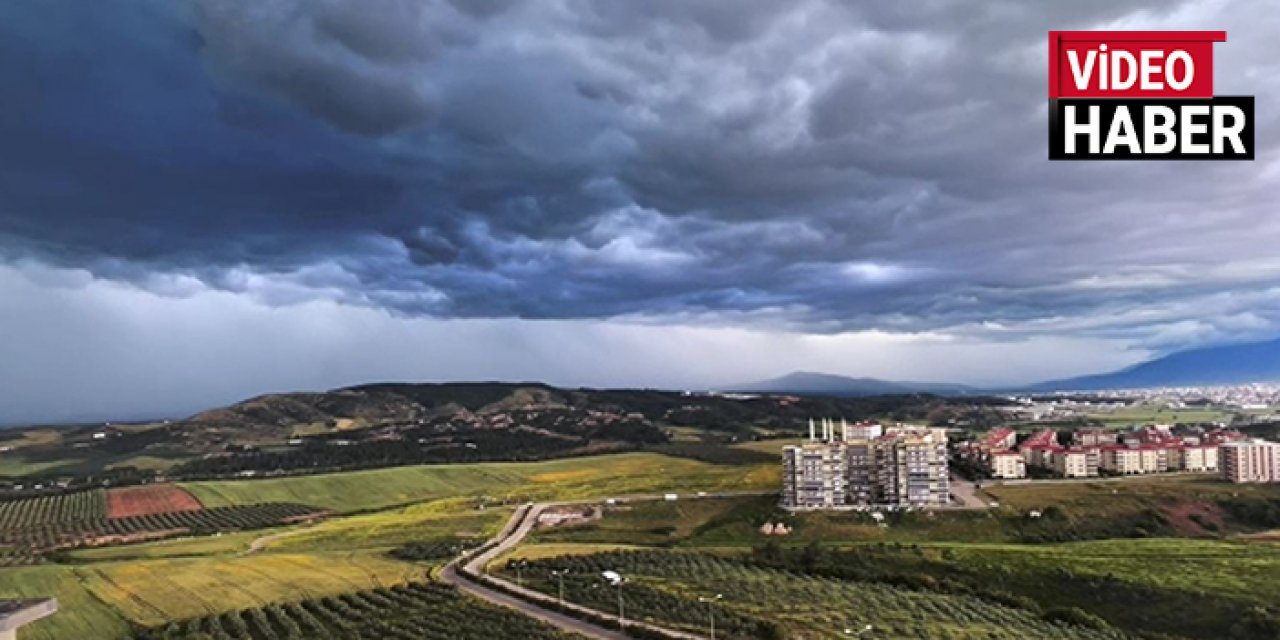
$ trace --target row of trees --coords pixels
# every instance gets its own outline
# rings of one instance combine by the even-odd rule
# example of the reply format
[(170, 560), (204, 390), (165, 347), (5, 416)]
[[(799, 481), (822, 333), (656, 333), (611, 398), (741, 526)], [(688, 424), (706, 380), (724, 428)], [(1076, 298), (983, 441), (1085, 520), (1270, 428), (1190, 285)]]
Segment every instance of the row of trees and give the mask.
[[(813, 559), (807, 563), (785, 552), (783, 560), (797, 560), (775, 568), (758, 559), (739, 559), (684, 552), (622, 551), (590, 555), (536, 560), (510, 569), (507, 576), (556, 596), (563, 576), (565, 598), (605, 611), (616, 610), (617, 586), (600, 578), (605, 571), (614, 571), (626, 578), (620, 589), (629, 617), (646, 617), (660, 624), (705, 631), (713, 612), (722, 638), (778, 638), (788, 628), (832, 636), (845, 628), (863, 628), (869, 624), (875, 630), (866, 637), (953, 638), (964, 637), (1012, 640), (1030, 637), (1081, 640), (1119, 640), (1124, 634), (1084, 611), (1040, 612), (968, 594), (939, 591), (873, 581), (849, 580), (821, 571), (834, 557)], [(769, 619), (758, 618), (756, 612), (768, 612)]]
[(396, 586), (226, 613), (174, 623), (137, 633), (134, 640), (359, 640), (364, 639), (443, 640), (561, 640), (566, 637), (547, 625), (506, 609), (486, 605), (458, 593), (453, 587), (438, 583), (411, 583)]
[(107, 514), (106, 492), (100, 489), (67, 493), (61, 493), (0, 502), (0, 531), (26, 528), (59, 523), (72, 523), (104, 519)]
[(289, 503), (260, 503), (262, 504), (221, 507), (196, 511), (176, 512), (116, 518), (103, 517), (85, 520), (50, 522), (34, 525), (0, 528), (0, 545), (10, 545), (29, 548), (38, 552), (95, 543), (110, 538), (130, 539), (152, 533), (205, 535), (220, 532), (260, 528), (277, 525), (283, 522), (323, 514), (321, 510), (305, 505)]

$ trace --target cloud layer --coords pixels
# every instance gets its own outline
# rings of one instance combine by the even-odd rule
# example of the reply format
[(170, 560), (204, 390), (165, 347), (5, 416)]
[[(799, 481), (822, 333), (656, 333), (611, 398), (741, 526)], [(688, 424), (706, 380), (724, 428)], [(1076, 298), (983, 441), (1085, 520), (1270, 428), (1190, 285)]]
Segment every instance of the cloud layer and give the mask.
[[(1273, 54), (1280, 17), (1262, 2), (950, 2), (896, 3), (573, 0), (521, 3), (504, 0), (291, 0), (98, 3), (50, 0), (0, 5), (0, 141), (0, 260), (74, 269), (175, 299), (219, 291), (272, 307), (335, 303), (409, 318), (583, 320), (829, 335), (856, 332), (948, 335), (967, 340), (1100, 339), (1141, 351), (1274, 335), (1280, 324), (1280, 220), (1270, 204), (1280, 181), (1276, 144), (1280, 67)], [(1077, 28), (1228, 29), (1229, 41), (1217, 47), (1217, 93), (1257, 95), (1258, 162), (1250, 163), (1049, 163), (1045, 158), (1045, 31)]]
[[(568, 386), (687, 388), (702, 389), (769, 378), (790, 370), (856, 371), (889, 379), (969, 380), (977, 383), (1008, 384), (1126, 364), (1133, 358), (1099, 339), (1045, 338), (999, 345), (940, 334), (891, 334), (875, 331), (823, 335), (730, 328), (674, 326), (593, 320), (436, 319), (396, 317), (386, 311), (319, 300), (274, 307), (233, 293), (196, 287), (180, 299), (93, 277), (88, 272), (24, 265), (0, 268), (0, 318), (1, 388), (0, 424), (179, 416), (268, 392), (325, 389), (371, 381), (530, 380)], [(972, 363), (990, 361), (999, 367), (975, 368)]]

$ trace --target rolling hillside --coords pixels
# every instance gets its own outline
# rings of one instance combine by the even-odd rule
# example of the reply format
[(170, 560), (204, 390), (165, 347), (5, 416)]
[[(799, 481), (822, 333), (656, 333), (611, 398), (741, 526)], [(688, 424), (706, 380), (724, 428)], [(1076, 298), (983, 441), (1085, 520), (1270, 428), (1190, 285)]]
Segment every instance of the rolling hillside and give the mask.
[(149, 472), (194, 479), (266, 473), (293, 474), (419, 464), (538, 460), (630, 450), (661, 450), (705, 460), (722, 458), (712, 449), (725, 443), (801, 433), (811, 417), (921, 421), (941, 416), (993, 415), (1000, 401), (975, 397), (946, 399), (928, 394), (853, 396), (762, 393), (749, 395), (642, 390), (562, 389), (539, 383), (476, 382), (431, 384), (397, 383), (370, 384), (327, 391), (263, 395), (172, 422), (9, 431), (5, 446), (11, 447), (0, 475), (75, 477), (94, 487), (109, 479), (98, 476), (110, 469), (112, 483), (145, 481)]

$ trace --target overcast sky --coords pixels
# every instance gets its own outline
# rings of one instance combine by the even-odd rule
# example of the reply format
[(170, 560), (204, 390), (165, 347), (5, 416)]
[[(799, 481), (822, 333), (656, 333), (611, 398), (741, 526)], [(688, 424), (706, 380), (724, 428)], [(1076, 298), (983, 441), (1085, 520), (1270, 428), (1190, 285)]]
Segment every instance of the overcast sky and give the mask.
[[(709, 387), (802, 369), (881, 378), (1007, 384), (1106, 370), (1172, 350), (1280, 335), (1280, 156), (1275, 153), (1280, 97), (1280, 16), (1271, 2), (910, 2), (635, 0), (189, 0), (15, 0), (0, 9), (0, 422), (182, 414), (268, 391), (326, 388), (374, 380), (534, 379), (569, 385)], [(1101, 29), (1227, 29), (1229, 41), (1216, 45), (1215, 93), (1257, 95), (1257, 162), (1050, 163), (1046, 159), (1046, 30)]]

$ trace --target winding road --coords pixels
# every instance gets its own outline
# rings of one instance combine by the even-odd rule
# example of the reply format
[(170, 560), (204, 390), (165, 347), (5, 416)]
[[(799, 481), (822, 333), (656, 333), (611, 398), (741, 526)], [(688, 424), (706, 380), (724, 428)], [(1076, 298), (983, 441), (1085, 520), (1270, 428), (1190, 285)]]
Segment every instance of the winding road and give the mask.
[[(537, 604), (542, 602), (549, 606), (557, 606), (557, 599), (537, 591), (523, 588), (501, 578), (489, 575), (486, 580), (499, 584), (507, 591), (522, 594), (517, 597), (475, 581), (459, 571), (459, 562), (464, 572), (481, 576), (489, 563), (519, 545), (537, 523), (538, 517), (546, 508), (575, 505), (598, 504), (601, 500), (528, 504), (518, 508), (499, 534), (488, 543), (483, 552), (470, 556), (464, 556), (445, 565), (440, 574), (441, 581), (454, 585), (463, 591), (493, 604), (510, 608), (569, 632), (602, 640), (623, 640), (630, 637), (616, 629), (608, 628), (567, 615)], [(705, 640), (703, 636), (627, 619), (626, 627), (640, 627), (684, 640)], [(564, 607), (605, 619), (616, 625), (619, 619), (616, 615), (566, 602)], [(711, 499), (752, 495), (766, 495), (771, 492), (736, 492), (694, 497), (682, 495), (681, 500), (700, 499)], [(636, 495), (617, 498), (621, 502), (628, 503), (663, 500), (663, 495)]]

